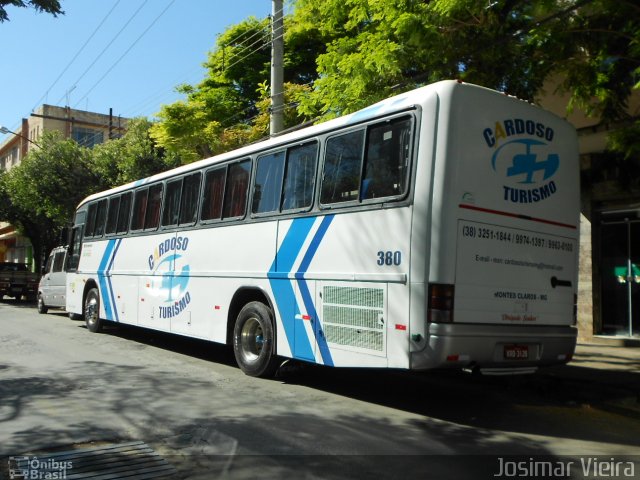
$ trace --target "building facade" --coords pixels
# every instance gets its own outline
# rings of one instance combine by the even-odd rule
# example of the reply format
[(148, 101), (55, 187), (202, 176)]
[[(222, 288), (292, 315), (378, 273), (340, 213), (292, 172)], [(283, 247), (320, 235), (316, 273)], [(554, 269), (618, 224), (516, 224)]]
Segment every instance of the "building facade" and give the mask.
[(579, 142), (581, 187), (580, 251), (578, 297), (578, 314), (579, 340), (586, 341), (616, 339), (624, 344), (626, 339), (638, 339), (640, 335), (640, 158), (624, 158), (608, 149), (608, 138), (610, 133), (637, 120), (640, 115), (640, 91), (629, 97), (627, 108), (628, 118), (615, 124), (605, 123), (577, 109), (567, 113), (569, 94), (558, 91), (557, 82), (549, 81), (538, 101), (541, 106), (565, 118), (577, 128)]
[[(32, 148), (38, 148), (38, 141), (45, 131), (60, 131), (65, 138), (71, 138), (81, 145), (90, 148), (107, 140), (120, 137), (126, 129), (127, 119), (107, 114), (78, 110), (67, 107), (61, 107), (44, 104), (37, 109), (27, 118), (22, 119), (19, 127), (9, 133), (5, 139), (0, 145), (0, 170), (7, 171), (19, 164)], [(28, 239), (19, 235), (13, 226), (5, 222), (0, 222), (0, 261), (24, 262), (32, 265), (39, 259), (33, 259), (33, 250)]]

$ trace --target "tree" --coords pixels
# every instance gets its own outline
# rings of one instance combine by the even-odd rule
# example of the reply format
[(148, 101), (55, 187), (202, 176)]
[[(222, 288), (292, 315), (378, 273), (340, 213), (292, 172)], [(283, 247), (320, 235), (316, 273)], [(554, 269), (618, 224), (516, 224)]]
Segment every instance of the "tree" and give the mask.
[(19, 203), (15, 203), (10, 192), (13, 187), (12, 182), (7, 172), (0, 170), (0, 218), (12, 224), (20, 234), (29, 238), (32, 244), (34, 257), (36, 260), (36, 270), (39, 271), (45, 256), (58, 242), (61, 231), (50, 219), (43, 215), (30, 211), (24, 206)]
[(323, 38), (328, 47), (317, 59), (319, 76), (310, 95), (303, 102), (301, 109), (319, 109), (328, 117), (349, 113), (395, 93), (446, 78), (458, 78), (504, 91), (532, 101), (549, 75), (556, 74), (564, 78), (562, 87), (572, 94), (572, 106), (578, 106), (606, 120), (625, 117), (626, 102), (637, 81), (640, 62), (640, 6), (629, 0), (566, 0), (478, 2), (470, 0), (433, 0), (429, 2), (406, 0), (296, 0), (293, 22), (300, 32)]
[(18, 7), (32, 7), (37, 11), (51, 14), (55, 17), (59, 14), (65, 14), (61, 7), (59, 0), (0, 0), (0, 23), (9, 20), (8, 15), (5, 9), (7, 5)]
[(180, 165), (180, 158), (176, 155), (159, 146), (150, 135), (152, 123), (143, 117), (128, 121), (127, 130), (123, 137), (100, 144), (95, 146), (91, 152), (94, 169), (108, 188), (113, 187), (148, 177), (157, 173), (162, 172)]
[[(247, 142), (257, 140), (269, 132), (264, 130), (264, 117), (268, 115), (269, 103), (268, 98), (270, 71), (270, 25), (268, 19), (260, 20), (252, 17), (231, 27), (218, 37), (215, 47), (209, 53), (205, 65), (208, 70), (206, 78), (198, 85), (181, 85), (178, 90), (186, 95), (186, 99), (162, 107), (159, 113), (160, 122), (152, 126), (151, 133), (156, 141), (168, 150), (179, 154), (184, 163), (226, 151)], [(311, 35), (300, 35), (285, 22), (285, 105), (285, 126), (294, 126), (304, 118), (295, 108), (298, 96), (306, 89), (301, 85), (308, 84), (316, 77), (315, 56), (323, 47), (319, 37)]]
[(0, 185), (0, 201), (3, 205), (0, 209), (0, 217), (14, 225), (31, 241), (34, 251), (34, 258), (41, 260), (45, 254), (59, 242), (62, 229), (72, 221), (76, 206), (86, 196), (104, 188), (104, 182), (91, 166), (90, 150), (80, 146), (72, 140), (63, 138), (59, 132), (46, 132), (39, 141), (42, 148), (32, 149), (20, 164), (2, 175)]

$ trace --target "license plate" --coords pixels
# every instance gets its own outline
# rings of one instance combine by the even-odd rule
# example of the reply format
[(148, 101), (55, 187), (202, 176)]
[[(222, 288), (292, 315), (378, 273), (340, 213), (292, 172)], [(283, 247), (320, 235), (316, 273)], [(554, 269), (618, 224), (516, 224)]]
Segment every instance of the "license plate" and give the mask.
[(529, 347), (526, 345), (504, 345), (504, 358), (507, 360), (528, 360), (529, 356)]
[(12, 293), (18, 293), (22, 292), (23, 289), (20, 287), (14, 287), (12, 288), (11, 289)]

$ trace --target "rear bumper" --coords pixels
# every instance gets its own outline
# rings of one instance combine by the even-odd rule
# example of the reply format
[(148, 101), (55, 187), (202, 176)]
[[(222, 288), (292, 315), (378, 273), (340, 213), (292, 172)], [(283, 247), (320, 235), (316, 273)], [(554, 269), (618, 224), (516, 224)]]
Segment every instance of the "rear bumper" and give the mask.
[[(432, 324), (428, 325), (428, 340), (424, 350), (411, 353), (411, 369), (422, 370), (434, 368), (483, 369), (488, 373), (525, 373), (541, 366), (548, 366), (566, 363), (571, 359), (575, 350), (578, 328), (570, 326), (531, 326), (452, 324)], [(506, 357), (506, 349), (510, 350), (514, 348), (527, 351), (527, 358), (512, 359)]]

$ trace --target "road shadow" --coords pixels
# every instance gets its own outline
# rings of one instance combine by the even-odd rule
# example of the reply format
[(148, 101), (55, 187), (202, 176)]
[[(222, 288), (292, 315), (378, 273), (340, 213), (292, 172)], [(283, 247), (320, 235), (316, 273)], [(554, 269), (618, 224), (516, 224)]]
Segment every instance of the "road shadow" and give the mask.
[[(394, 370), (331, 368), (294, 361), (286, 361), (277, 373), (276, 381), (304, 386), (358, 400), (471, 427), (578, 439), (582, 440), (640, 446), (640, 373), (612, 368), (629, 359), (602, 355), (600, 368), (581, 367), (579, 360), (569, 365), (544, 369), (533, 375), (506, 377), (474, 375), (458, 371), (432, 371), (420, 373)], [(211, 342), (123, 325), (109, 325), (107, 329), (108, 334), (132, 341), (232, 367), (237, 368), (232, 351), (229, 347)], [(611, 369), (607, 369), (607, 362), (611, 363)]]
[(35, 301), (20, 300), (12, 298), (8, 298), (4, 297), (6, 298), (0, 299), (0, 309), (3, 305), (10, 306), (13, 308), (28, 309), (36, 309), (37, 305)]
[[(180, 470), (182, 479), (202, 472), (202, 478), (215, 478), (224, 473), (224, 478), (331, 478), (339, 479), (404, 478), (478, 478), (480, 464), (495, 471), (497, 455), (551, 455), (545, 444), (529, 437), (428, 419), (392, 419), (369, 414), (344, 414), (340, 403), (322, 396), (303, 409), (288, 410), (280, 404), (278, 389), (260, 388), (273, 383), (257, 379), (243, 379), (232, 404), (225, 406), (213, 400), (225, 385), (178, 375), (174, 372), (100, 362), (81, 362), (70, 366), (80, 374), (72, 379), (65, 371), (45, 377), (26, 377), (0, 380), (0, 405), (8, 406), (0, 420), (0, 429), (23, 420), (24, 428), (17, 429), (0, 448), (0, 456), (43, 454), (80, 444), (141, 440), (150, 445)], [(96, 416), (94, 421), (70, 411), (58, 411), (56, 421), (42, 423), (25, 417), (34, 402), (49, 402), (53, 406), (54, 399), (60, 404), (83, 405), (95, 410)], [(183, 409), (197, 406), (210, 414), (186, 418), (176, 405), (183, 405)], [(210, 391), (209, 395), (193, 396), (190, 392)], [(118, 423), (110, 425), (101, 419), (118, 419)]]

